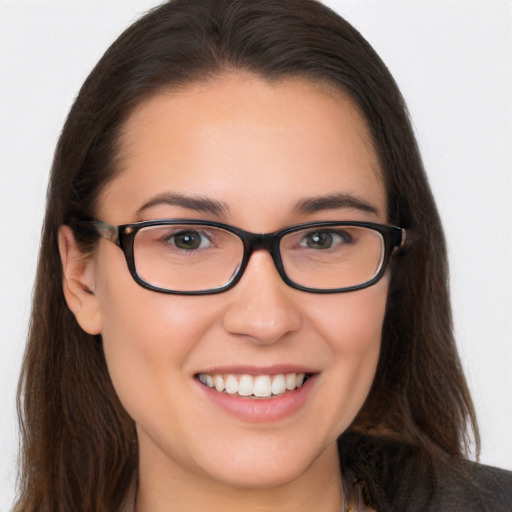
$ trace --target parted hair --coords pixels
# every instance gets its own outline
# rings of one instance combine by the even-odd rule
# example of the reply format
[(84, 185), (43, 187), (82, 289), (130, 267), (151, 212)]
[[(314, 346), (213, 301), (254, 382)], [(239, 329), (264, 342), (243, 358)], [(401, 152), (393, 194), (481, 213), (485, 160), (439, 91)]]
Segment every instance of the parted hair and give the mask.
[(315, 0), (173, 0), (155, 8), (127, 29), (109, 48), (84, 83), (70, 111), (56, 149), (49, 184), (28, 341), (19, 385), (18, 400), (22, 443), (16, 512), (86, 511), (111, 512), (118, 510), (137, 471), (137, 443), (134, 425), (117, 398), (108, 374), (100, 337), (84, 333), (65, 304), (62, 288), (63, 276), (57, 241), (59, 226), (70, 225), (86, 254), (98, 240), (86, 238), (79, 229), (80, 219), (94, 217), (99, 192), (117, 173), (119, 137), (123, 124), (137, 105), (160, 91), (211, 80), (226, 71), (243, 70), (273, 82), (296, 76), (336, 87), (350, 97), (367, 122), (381, 167), (387, 195), (388, 222), (407, 229), (408, 241), (405, 250), (391, 260), (391, 276), (380, 358), (370, 394), (350, 429), (387, 437), (422, 448), (434, 457), (467, 457), (471, 436), (480, 446), (474, 410), (453, 339), (445, 242), (438, 213), (426, 177), (403, 97), (384, 63), (357, 30), (330, 9)]

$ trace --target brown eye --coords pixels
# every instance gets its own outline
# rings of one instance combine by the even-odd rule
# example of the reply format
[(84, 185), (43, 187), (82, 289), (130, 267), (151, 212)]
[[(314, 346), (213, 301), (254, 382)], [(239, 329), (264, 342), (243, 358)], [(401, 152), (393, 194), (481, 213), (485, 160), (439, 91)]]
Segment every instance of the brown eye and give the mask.
[(307, 234), (302, 241), (301, 245), (311, 249), (329, 249), (334, 246), (351, 242), (351, 237), (347, 232), (331, 231), (314, 231)]
[(194, 250), (207, 247), (209, 246), (209, 241), (207, 237), (203, 234), (196, 230), (187, 230), (174, 234), (167, 239), (168, 242), (176, 247), (176, 248), (184, 250)]

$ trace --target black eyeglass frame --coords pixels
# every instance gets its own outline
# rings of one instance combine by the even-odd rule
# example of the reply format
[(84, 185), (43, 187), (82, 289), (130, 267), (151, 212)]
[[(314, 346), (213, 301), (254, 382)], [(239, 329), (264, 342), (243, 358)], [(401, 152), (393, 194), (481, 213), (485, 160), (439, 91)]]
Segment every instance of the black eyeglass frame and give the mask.
[[(184, 295), (201, 295), (221, 293), (235, 286), (241, 278), (247, 266), (252, 253), (257, 250), (265, 250), (269, 252), (280, 276), (286, 284), (295, 289), (313, 293), (343, 293), (362, 289), (372, 286), (382, 278), (389, 262), (390, 256), (403, 248), (405, 244), (406, 232), (403, 228), (378, 223), (354, 221), (324, 221), (303, 223), (287, 227), (271, 233), (258, 234), (249, 232), (237, 227), (217, 222), (192, 219), (160, 219), (120, 225), (113, 225), (102, 221), (94, 220), (86, 221), (87, 225), (91, 226), (95, 233), (117, 245), (124, 253), (129, 271), (136, 283), (147, 289), (162, 293)], [(137, 231), (147, 227), (182, 224), (191, 225), (198, 225), (219, 228), (234, 234), (240, 238), (243, 244), (244, 252), (240, 265), (229, 282), (218, 288), (193, 291), (183, 291), (171, 290), (148, 283), (139, 276), (136, 269), (134, 254), (134, 242)], [(331, 227), (333, 226), (351, 226), (371, 229), (381, 234), (384, 242), (384, 253), (380, 269), (374, 277), (365, 283), (349, 287), (330, 289), (320, 289), (303, 286), (289, 279), (284, 268), (279, 247), (281, 239), (288, 234), (305, 229)]]

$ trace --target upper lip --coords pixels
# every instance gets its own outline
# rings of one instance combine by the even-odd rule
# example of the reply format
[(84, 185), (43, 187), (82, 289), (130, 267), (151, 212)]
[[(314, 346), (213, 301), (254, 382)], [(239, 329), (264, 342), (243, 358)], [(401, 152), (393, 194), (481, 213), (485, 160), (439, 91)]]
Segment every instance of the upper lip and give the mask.
[(268, 366), (259, 366), (240, 364), (242, 365), (226, 365), (210, 367), (203, 369), (195, 374), (208, 374), (212, 375), (217, 374), (243, 374), (256, 376), (259, 375), (273, 375), (293, 373), (300, 373), (311, 374), (319, 372), (310, 366), (291, 364), (275, 364)]

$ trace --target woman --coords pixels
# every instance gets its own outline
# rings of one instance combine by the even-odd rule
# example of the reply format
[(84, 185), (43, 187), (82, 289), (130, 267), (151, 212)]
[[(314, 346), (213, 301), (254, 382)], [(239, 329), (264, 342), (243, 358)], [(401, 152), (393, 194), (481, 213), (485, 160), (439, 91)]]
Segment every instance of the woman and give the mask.
[(476, 419), (451, 334), (443, 235), (401, 96), (382, 62), (355, 30), (321, 4), (305, 0), (258, 2), (181, 0), (162, 5), (128, 29), (108, 51), (86, 81), (64, 127), (54, 160), (34, 301), (33, 319), (22, 378), (24, 451), (19, 510), (299, 510), (505, 510), (512, 503), (510, 474), (464, 462), (470, 423), (478, 446)]

